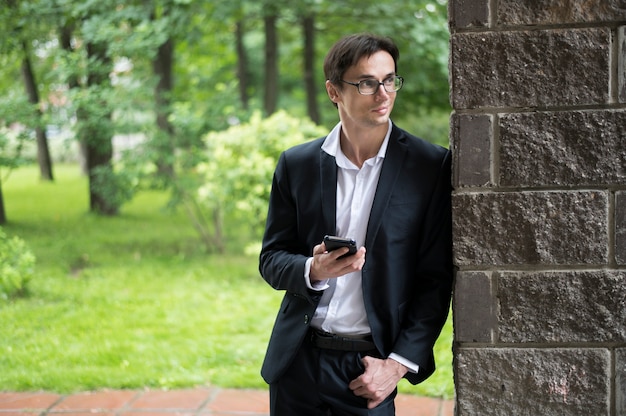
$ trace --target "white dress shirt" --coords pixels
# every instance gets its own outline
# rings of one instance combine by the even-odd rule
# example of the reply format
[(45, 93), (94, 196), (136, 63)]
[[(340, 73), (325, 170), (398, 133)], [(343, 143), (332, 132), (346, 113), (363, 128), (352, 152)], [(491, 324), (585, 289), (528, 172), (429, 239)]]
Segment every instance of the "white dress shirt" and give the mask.
[[(337, 124), (329, 134), (322, 145), (322, 150), (335, 158), (338, 168), (337, 181), (336, 236), (356, 239), (357, 247), (364, 246), (369, 218), (390, 136), (392, 124), (389, 120), (389, 128), (377, 155), (365, 161), (360, 169), (347, 158), (341, 149), (340, 142), (341, 123)], [(309, 276), (312, 257), (306, 262), (305, 279), (308, 287), (315, 290), (325, 290), (322, 297), (311, 322), (311, 326), (326, 332), (346, 336), (356, 336), (370, 334), (371, 330), (367, 318), (361, 287), (362, 271), (350, 273), (336, 278), (334, 290), (326, 290), (331, 287), (328, 280), (311, 283)], [(417, 365), (393, 353), (389, 357), (407, 366), (413, 373), (418, 371)]]

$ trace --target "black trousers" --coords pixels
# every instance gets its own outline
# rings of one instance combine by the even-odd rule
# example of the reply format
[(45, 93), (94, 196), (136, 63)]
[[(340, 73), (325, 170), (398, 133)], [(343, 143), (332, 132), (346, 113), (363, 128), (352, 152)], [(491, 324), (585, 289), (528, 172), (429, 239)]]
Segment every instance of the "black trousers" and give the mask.
[(367, 400), (357, 396), (349, 389), (349, 383), (365, 371), (361, 359), (364, 355), (379, 356), (376, 351), (360, 353), (321, 349), (314, 346), (307, 337), (289, 369), (277, 382), (270, 384), (270, 416), (277, 416), (395, 416), (395, 410), (394, 400), (398, 391), (395, 391), (382, 403), (374, 409), (367, 409)]

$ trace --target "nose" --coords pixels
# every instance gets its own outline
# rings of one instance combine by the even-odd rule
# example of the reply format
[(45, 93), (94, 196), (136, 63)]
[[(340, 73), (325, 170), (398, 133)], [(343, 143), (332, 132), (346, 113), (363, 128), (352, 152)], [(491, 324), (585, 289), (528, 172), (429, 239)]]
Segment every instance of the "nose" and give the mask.
[(384, 87), (383, 83), (379, 83), (378, 88), (376, 91), (375, 95), (377, 96), (381, 95), (386, 98), (389, 94)]

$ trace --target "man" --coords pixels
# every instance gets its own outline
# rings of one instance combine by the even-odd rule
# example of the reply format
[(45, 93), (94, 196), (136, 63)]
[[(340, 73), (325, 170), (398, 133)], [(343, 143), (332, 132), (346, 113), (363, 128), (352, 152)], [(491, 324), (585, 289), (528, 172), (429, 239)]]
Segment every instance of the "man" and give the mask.
[[(270, 409), (273, 416), (342, 415), (393, 415), (397, 384), (403, 376), (414, 385), (424, 380), (434, 372), (433, 346), (447, 317), (452, 285), (450, 187), (450, 153), (445, 149), (425, 142), (396, 127), (389, 118), (403, 81), (397, 74), (398, 49), (391, 40), (368, 34), (347, 36), (332, 47), (324, 62), (327, 94), (338, 110), (340, 122), (326, 137), (291, 148), (282, 154), (275, 170), (259, 267), (262, 276), (274, 289), (287, 291), (277, 316), (261, 373), (270, 386)], [(326, 234), (355, 239), (360, 247), (355, 254), (346, 257), (347, 247), (328, 251), (323, 239)]]

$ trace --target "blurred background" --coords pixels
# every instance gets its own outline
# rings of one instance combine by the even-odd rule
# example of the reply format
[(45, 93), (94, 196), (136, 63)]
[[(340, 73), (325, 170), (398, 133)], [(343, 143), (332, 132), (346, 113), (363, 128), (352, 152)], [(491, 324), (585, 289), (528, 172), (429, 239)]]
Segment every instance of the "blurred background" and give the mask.
[[(406, 79), (392, 114), (397, 125), (428, 140), (448, 147), (448, 34), (446, 1), (284, 0), (126, 0), (3, 0), (0, 9), (0, 361), (0, 390), (41, 390), (72, 391), (103, 388), (172, 387), (214, 384), (227, 387), (265, 387), (258, 372), (280, 296), (261, 280), (256, 269), (273, 169), (282, 149), (324, 135), (338, 121), (336, 110), (326, 96), (322, 64), (327, 49), (343, 35), (365, 31), (392, 37), (401, 50), (398, 73)], [(402, 391), (445, 397), (453, 395), (451, 368), (451, 324), (447, 324), (439, 349), (440, 371), (420, 388), (401, 386)]]

